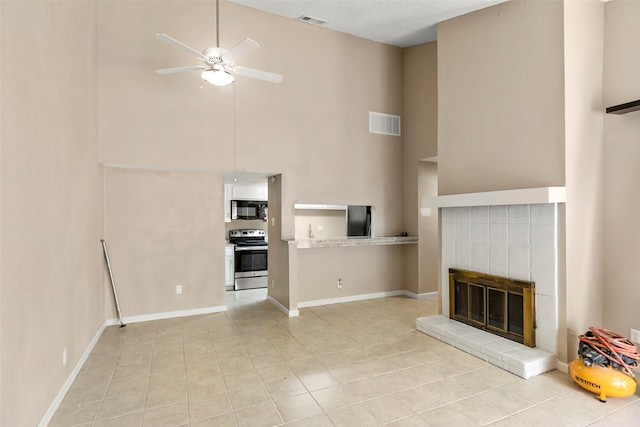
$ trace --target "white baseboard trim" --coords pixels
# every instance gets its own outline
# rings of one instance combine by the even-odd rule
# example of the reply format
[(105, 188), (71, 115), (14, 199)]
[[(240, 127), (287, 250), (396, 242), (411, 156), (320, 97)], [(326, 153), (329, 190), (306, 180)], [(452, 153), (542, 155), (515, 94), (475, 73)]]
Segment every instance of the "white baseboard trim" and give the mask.
[(98, 330), (85, 351), (74, 368), (45, 413), (38, 424), (38, 427), (45, 427), (49, 424), (63, 400), (87, 359), (90, 355), (102, 334), (107, 326), (105, 322)]
[[(227, 305), (216, 306), (194, 309), (166, 312), (156, 313), (134, 316), (123, 317), (123, 321), (125, 324), (130, 323), (134, 323), (157, 320), (161, 320), (173, 318), (215, 313), (227, 311)], [(107, 326), (111, 326), (120, 324), (119, 319), (109, 319), (105, 322)]]
[(395, 291), (391, 291), (367, 294), (363, 294), (343, 297), (326, 299), (313, 300), (301, 302), (297, 303), (299, 308), (311, 307), (325, 305), (365, 300), (396, 296), (405, 295), (406, 291), (402, 290), (397, 290)]
[(561, 372), (566, 373), (568, 373), (569, 372), (568, 363), (557, 361), (556, 364), (556, 369)]
[(297, 317), (299, 316), (299, 312), (296, 308), (296, 310), (289, 310), (285, 307), (278, 301), (274, 298), (268, 294), (267, 299), (273, 304), (281, 311), (289, 317)]
[(431, 298), (439, 296), (439, 294), (436, 290), (436, 292), (431, 292), (418, 294), (408, 291), (404, 291), (405, 296), (415, 299), (424, 299)]

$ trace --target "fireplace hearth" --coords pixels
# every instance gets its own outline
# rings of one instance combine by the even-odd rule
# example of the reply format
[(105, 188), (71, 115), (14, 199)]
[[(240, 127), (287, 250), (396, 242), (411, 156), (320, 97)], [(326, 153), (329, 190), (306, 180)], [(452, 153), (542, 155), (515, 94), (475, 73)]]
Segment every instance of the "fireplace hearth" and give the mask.
[(535, 283), (477, 272), (451, 268), (449, 268), (449, 292), (450, 318), (530, 347), (535, 347)]

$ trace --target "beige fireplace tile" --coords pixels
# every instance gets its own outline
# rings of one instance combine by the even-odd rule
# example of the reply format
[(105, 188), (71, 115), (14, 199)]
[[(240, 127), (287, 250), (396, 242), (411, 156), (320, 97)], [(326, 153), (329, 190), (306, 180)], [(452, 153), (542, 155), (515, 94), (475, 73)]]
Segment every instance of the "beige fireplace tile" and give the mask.
[(508, 210), (508, 206), (504, 205), (496, 205), (490, 206), (489, 215), (489, 219), (490, 223), (508, 223), (509, 219)]
[(488, 343), (500, 340), (498, 336), (484, 332), (485, 331), (476, 330), (477, 332), (473, 334), (467, 335), (462, 338), (462, 343), (466, 346), (474, 350), (474, 351), (481, 352), (481, 348), (487, 345)]
[(490, 244), (490, 269), (489, 273), (492, 274), (504, 276), (508, 276), (508, 260), (509, 246), (506, 244)]
[(456, 207), (455, 209), (454, 207), (455, 213), (454, 212), (455, 218), (455, 222), (458, 223), (469, 223), (471, 219), (471, 208), (469, 207)]
[(489, 206), (472, 206), (471, 209), (471, 214), (470, 221), (473, 223), (478, 223), (489, 224)]
[(530, 206), (530, 220), (532, 224), (555, 224), (555, 216), (556, 204), (534, 204)]
[(555, 369), (556, 361), (556, 355), (537, 349), (524, 348), (520, 349), (504, 352), (501, 357), (502, 360), (509, 365), (511, 372), (511, 368), (524, 371), (524, 378), (529, 378), (536, 375)]
[(502, 245), (507, 245), (509, 241), (509, 231), (508, 224), (496, 224), (492, 223), (489, 227), (489, 243), (493, 244)]
[(455, 209), (453, 208), (442, 208), (441, 211), (441, 218), (443, 223), (453, 223), (455, 220)]
[(557, 350), (557, 339), (556, 324), (555, 322), (543, 319), (537, 319), (536, 324), (537, 324), (536, 333), (536, 348), (547, 351), (554, 354)]
[(555, 245), (555, 226), (552, 224), (531, 224), (531, 233), (530, 240), (532, 246), (548, 248), (549, 249), (554, 249)]
[(508, 277), (511, 277), (526, 280), (530, 280), (530, 247), (526, 244), (521, 244), (517, 245), (513, 244), (509, 246), (508, 266), (509, 270)]
[(536, 281), (536, 320), (546, 320), (554, 323), (554, 325), (557, 320), (557, 301), (555, 296), (551, 296), (540, 293)]
[[(455, 242), (455, 264), (457, 268), (471, 270), (471, 244), (468, 240), (464, 242)], [(457, 224), (455, 228), (458, 228)], [(458, 233), (455, 234), (458, 236)]]
[(471, 270), (481, 272), (489, 271), (490, 263), (490, 258), (489, 243), (472, 243), (471, 250)]
[(482, 353), (492, 358), (501, 360), (501, 354), (509, 351), (516, 350), (520, 349), (520, 345), (512, 341), (501, 338), (495, 341), (490, 342), (482, 348)]
[(456, 235), (456, 246), (461, 243), (467, 244), (471, 244), (471, 224), (467, 222), (456, 222), (456, 229), (455, 227)]

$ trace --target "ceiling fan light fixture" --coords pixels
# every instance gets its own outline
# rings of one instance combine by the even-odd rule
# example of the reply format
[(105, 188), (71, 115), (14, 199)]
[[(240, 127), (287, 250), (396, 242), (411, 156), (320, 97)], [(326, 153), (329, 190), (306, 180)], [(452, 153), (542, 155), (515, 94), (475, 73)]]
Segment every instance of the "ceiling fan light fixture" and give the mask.
[(216, 86), (224, 86), (231, 83), (235, 80), (233, 76), (225, 70), (217, 68), (213, 68), (202, 72), (201, 77), (208, 82)]

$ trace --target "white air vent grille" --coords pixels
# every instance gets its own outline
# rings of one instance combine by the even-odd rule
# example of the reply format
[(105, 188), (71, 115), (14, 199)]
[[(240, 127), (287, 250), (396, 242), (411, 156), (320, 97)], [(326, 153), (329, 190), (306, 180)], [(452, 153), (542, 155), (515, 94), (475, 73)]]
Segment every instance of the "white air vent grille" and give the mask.
[(369, 112), (369, 132), (371, 133), (388, 135), (395, 136), (401, 136), (401, 117), (399, 116), (373, 112)]
[(327, 23), (327, 21), (319, 18), (310, 17), (310, 16), (303, 15), (297, 18), (297, 19), (301, 21), (317, 25), (323, 25)]

